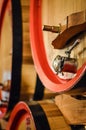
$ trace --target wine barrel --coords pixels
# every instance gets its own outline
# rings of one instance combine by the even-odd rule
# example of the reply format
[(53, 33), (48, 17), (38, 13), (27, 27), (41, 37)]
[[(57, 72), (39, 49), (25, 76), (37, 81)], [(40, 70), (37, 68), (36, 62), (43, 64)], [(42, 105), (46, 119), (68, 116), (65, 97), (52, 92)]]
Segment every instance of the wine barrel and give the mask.
[(27, 129), (36, 130), (71, 130), (70, 126), (67, 124), (62, 114), (59, 110), (57, 106), (55, 104), (53, 100), (49, 99), (50, 100), (45, 100), (33, 102), (33, 101), (29, 103), (28, 104), (28, 105), (23, 102), (19, 102), (15, 107), (12, 112), (9, 120), (7, 125), (7, 129), (5, 130), (12, 130), (10, 129), (18, 130), (16, 129), (21, 130), (19, 129), (23, 130)]
[[(86, 34), (84, 31), (84, 27), (83, 30), (79, 30), (80, 28), (77, 29), (79, 32), (78, 31), (76, 36), (75, 34), (71, 36), (72, 33), (75, 33), (76, 29), (77, 25), (84, 23), (86, 27), (86, 18), (85, 20), (86, 10), (85, 12), (86, 6), (85, 8), (86, 1), (84, 0), (79, 0), (79, 4), (77, 1), (78, 0), (72, 1), (67, 1), (65, 4), (64, 0), (54, 0), (54, 2), (52, 1), (37, 0), (33, 0), (31, 1), (30, 16), (30, 33), (31, 47), (33, 59), (36, 67), (37, 72), (41, 80), (46, 87), (51, 90), (55, 92), (63, 92), (71, 90), (71, 88), (75, 88), (76, 84), (78, 87), (77, 83), (81, 80), (83, 75), (85, 74), (86, 76), (86, 56), (85, 58), (86, 52), (85, 50), (86, 46)], [(72, 41), (72, 45), (74, 41), (74, 40), (78, 39), (76, 38), (80, 38), (81, 39), (81, 43), (78, 45), (77, 46), (77, 50), (76, 47), (74, 52), (70, 55), (74, 57), (74, 56), (77, 57), (78, 61), (79, 68), (77, 68), (76, 75), (72, 78), (69, 80), (65, 80), (61, 78), (53, 72), (52, 66), (52, 62), (54, 58), (55, 58), (57, 54), (59, 55), (65, 56), (65, 49), (67, 49), (66, 47), (70, 46)], [(42, 27), (43, 25), (47, 25), (45, 24), (51, 25), (51, 32), (43, 32)], [(54, 40), (58, 38), (59, 39), (57, 43), (55, 44), (58, 46), (62, 46), (62, 47), (57, 50), (53, 48), (53, 47), (51, 44)], [(85, 89), (82, 91), (86, 91), (86, 86), (84, 81), (81, 86), (81, 92), (83, 88)], [(62, 26), (63, 25), (61, 29), (62, 29), (63, 33), (61, 32), (59, 32), (60, 24), (59, 25), (60, 22)], [(57, 34), (57, 36), (55, 32), (55, 34), (50, 33), (53, 31), (57, 31), (54, 29), (58, 29)], [(64, 29), (64, 27), (68, 27), (70, 29), (66, 32)], [(66, 44), (65, 47), (59, 44), (62, 42)], [(48, 26), (48, 29), (50, 29), (50, 26)], [(69, 39), (65, 39), (68, 37), (69, 35)], [(78, 33), (81, 33), (81, 35), (79, 34)], [(82, 11), (83, 9), (84, 11), (84, 12)], [(77, 89), (76, 92), (78, 92)], [(57, 28), (54, 27), (56, 26)], [(74, 30), (75, 28), (75, 32)]]

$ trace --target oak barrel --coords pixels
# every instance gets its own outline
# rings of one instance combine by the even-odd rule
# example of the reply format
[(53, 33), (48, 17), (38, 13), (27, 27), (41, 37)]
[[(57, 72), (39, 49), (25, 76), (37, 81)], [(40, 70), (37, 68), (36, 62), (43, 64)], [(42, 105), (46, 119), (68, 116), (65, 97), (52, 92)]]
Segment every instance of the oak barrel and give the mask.
[(49, 99), (49, 100), (36, 101), (36, 102), (33, 101), (26, 104), (23, 102), (19, 102), (15, 107), (12, 112), (9, 120), (7, 125), (7, 129), (5, 130), (13, 130), (11, 129), (18, 130), (24, 130), (28, 129), (33, 130), (71, 130), (70, 126), (67, 124), (62, 114), (59, 110), (57, 106), (55, 104), (54, 100)]
[[(56, 0), (52, 1), (44, 0), (33, 0), (31, 1), (30, 16), (30, 37), (32, 53), (33, 58), (36, 68), (36, 70), (41, 80), (45, 86), (46, 87), (51, 90), (55, 92), (63, 92), (71, 90), (71, 88), (76, 88), (76, 84), (78, 86), (77, 84), (81, 79), (84, 74), (86, 75), (86, 50), (85, 52), (86, 44), (86, 32), (83, 32), (85, 28), (86, 28), (86, 18), (85, 20), (86, 12), (86, 1), (84, 0), (79, 0), (77, 3), (77, 0), (68, 1), (68, 0), (66, 2), (63, 0)], [(75, 76), (69, 80), (65, 80), (60, 78), (59, 77), (56, 73), (55, 74), (52, 68), (52, 64), (53, 60), (56, 56), (57, 55), (61, 54), (59, 55), (65, 56), (65, 49), (69, 49), (67, 47), (71, 45), (71, 41), (73, 42), (79, 38), (81, 40), (79, 45), (76, 46), (78, 47), (74, 49), (71, 54), (71, 57), (77, 57), (79, 67), (78, 65), (78, 68)], [(51, 32), (45, 32), (42, 30), (42, 26), (47, 25), (45, 24), (50, 25), (47, 27), (51, 26), (51, 29), (56, 26), (58, 30), (58, 25), (63, 25), (60, 27), (69, 27), (69, 31), (68, 33), (63, 29), (61, 32), (53, 34), (52, 33), (52, 29)], [(67, 39), (66, 39), (68, 35), (70, 35), (75, 32), (73, 27), (77, 28), (75, 27), (80, 24), (81, 26), (83, 22), (85, 25), (85, 27), (82, 31), (80, 30), (79, 31), (76, 37), (76, 35), (71, 36), (71, 38)], [(52, 42), (57, 38), (59, 39), (57, 43), (56, 41), (57, 46), (60, 46), (61, 41), (66, 41), (66, 46), (61, 48), (62, 49), (56, 49), (52, 46)], [(81, 87), (81, 91), (82, 89), (82, 85), (85, 89), (83, 90), (86, 91), (86, 86), (84, 81), (79, 87)], [(78, 13), (83, 15), (79, 15), (77, 18)], [(79, 26), (78, 29), (80, 29), (81, 28)], [(72, 20), (72, 16), (74, 16), (73, 18)], [(71, 27), (72, 29), (71, 31), (70, 29)], [(64, 34), (62, 33), (63, 30)], [(84, 9), (84, 13), (83, 11)]]

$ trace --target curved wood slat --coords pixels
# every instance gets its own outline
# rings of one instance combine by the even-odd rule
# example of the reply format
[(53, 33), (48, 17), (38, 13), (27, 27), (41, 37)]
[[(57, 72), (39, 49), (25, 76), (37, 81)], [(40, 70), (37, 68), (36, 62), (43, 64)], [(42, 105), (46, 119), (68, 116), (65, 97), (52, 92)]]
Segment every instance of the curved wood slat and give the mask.
[(57, 36), (55, 40), (52, 41), (52, 45), (53, 45), (55, 49), (60, 49), (64, 48), (68, 41), (76, 35), (82, 32), (86, 31), (86, 21), (85, 23), (78, 25), (70, 27), (62, 32), (59, 36)]
[(67, 15), (66, 22), (65, 24), (67, 25), (61, 25), (61, 33), (55, 38), (56, 39), (52, 41), (52, 45), (53, 45), (55, 49), (61, 49), (65, 47), (68, 42), (69, 45), (68, 41), (75, 36), (81, 33), (82, 32), (86, 31), (86, 21), (85, 14), (86, 16), (86, 11), (82, 11), (80, 12), (74, 13), (68, 16)]

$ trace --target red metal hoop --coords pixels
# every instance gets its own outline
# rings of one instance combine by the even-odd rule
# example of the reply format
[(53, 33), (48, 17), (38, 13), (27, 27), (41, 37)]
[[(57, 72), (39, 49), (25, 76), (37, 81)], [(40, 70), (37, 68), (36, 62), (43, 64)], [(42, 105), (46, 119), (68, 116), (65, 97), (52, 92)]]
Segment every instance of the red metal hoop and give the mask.
[[(5, 0), (7, 1), (3, 0), (1, 3), (0, 17), (0, 42), (1, 40), (1, 35), (3, 23), (4, 17), (7, 7), (9, 0)], [(2, 106), (0, 109), (1, 113), (2, 112), (0, 116), (0, 118), (3, 118), (4, 117), (6, 112), (7, 112), (7, 106)]]
[(27, 105), (23, 102), (19, 102), (15, 107), (12, 112), (10, 116), (9, 122), (8, 122), (6, 130), (13, 130), (11, 129), (16, 130), (18, 130), (19, 126), (20, 126), (22, 121), (25, 120), (26, 120), (26, 127), (30, 126), (31, 127), (29, 123), (32, 123), (27, 121), (30, 120), (31, 122), (31, 119), (34, 126), (35, 128), (35, 124), (33, 118), (33, 117), (30, 110)]

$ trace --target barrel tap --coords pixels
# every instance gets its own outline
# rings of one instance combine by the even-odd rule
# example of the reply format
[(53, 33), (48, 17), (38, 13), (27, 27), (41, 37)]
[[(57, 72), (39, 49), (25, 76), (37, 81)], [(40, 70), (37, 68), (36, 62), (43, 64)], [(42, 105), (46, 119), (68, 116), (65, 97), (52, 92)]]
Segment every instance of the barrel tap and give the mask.
[(76, 45), (80, 42), (80, 39), (77, 39), (69, 49), (65, 51), (65, 52), (67, 56), (67, 57), (62, 56), (58, 55), (55, 57), (52, 65), (54, 69), (57, 74), (62, 72), (64, 65), (64, 63), (67, 61), (69, 61), (73, 58), (70, 58), (70, 56), (71, 52)]

